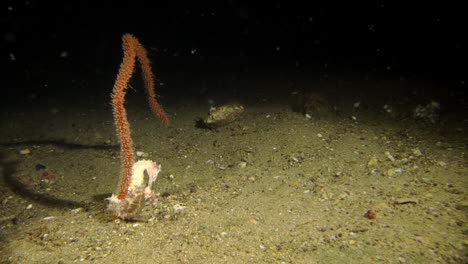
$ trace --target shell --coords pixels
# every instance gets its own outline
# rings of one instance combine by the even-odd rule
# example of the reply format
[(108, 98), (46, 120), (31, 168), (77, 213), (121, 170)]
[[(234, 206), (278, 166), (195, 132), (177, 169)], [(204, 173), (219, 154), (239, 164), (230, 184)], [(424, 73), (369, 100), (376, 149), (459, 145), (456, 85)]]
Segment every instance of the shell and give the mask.
[(242, 115), (244, 111), (244, 107), (242, 105), (233, 103), (234, 104), (229, 104), (217, 107), (211, 107), (209, 111), (209, 115), (204, 121), (205, 126), (209, 128), (217, 128), (228, 124), (238, 119)]

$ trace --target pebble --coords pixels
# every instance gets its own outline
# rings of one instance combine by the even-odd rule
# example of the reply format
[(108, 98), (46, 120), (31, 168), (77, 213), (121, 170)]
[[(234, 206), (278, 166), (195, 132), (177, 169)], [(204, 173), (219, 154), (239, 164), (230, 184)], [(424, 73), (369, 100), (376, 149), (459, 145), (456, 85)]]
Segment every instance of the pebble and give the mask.
[(416, 149), (412, 149), (413, 154), (416, 156), (422, 156), (422, 153), (419, 149), (415, 148)]
[(398, 173), (402, 173), (403, 171), (403, 169), (401, 168), (392, 168), (388, 170), (387, 173), (388, 176), (393, 176)]
[(80, 212), (83, 211), (83, 208), (79, 207), (79, 208), (72, 209), (71, 212), (75, 214)]
[(174, 210), (177, 214), (177, 212), (181, 212), (186, 210), (186, 206), (184, 206), (181, 204), (175, 204), (173, 207)]
[(258, 221), (255, 219), (250, 219), (248, 222), (252, 224), (256, 224), (254, 225), (258, 224)]
[(422, 183), (430, 185), (431, 183), (432, 185), (432, 182), (429, 178), (423, 177), (422, 176), (421, 181)]
[(393, 155), (388, 151), (387, 151), (384, 153), (385, 155), (390, 161), (395, 162), (395, 159)]
[(136, 155), (139, 157), (144, 157), (145, 158), (149, 156), (149, 154), (142, 151), (136, 151)]
[(8, 202), (8, 201), (12, 199), (14, 197), (12, 196), (8, 196), (8, 197), (1, 201), (1, 203), (4, 207)]
[(246, 167), (247, 163), (245, 162), (240, 162), (239, 164), (238, 162), (238, 167), (241, 168), (242, 168)]
[(369, 161), (367, 164), (368, 167), (372, 167), (377, 166), (378, 162), (378, 160), (374, 155)]
[(26, 155), (31, 154), (31, 153), (30, 149), (23, 149), (18, 152), (22, 155)]

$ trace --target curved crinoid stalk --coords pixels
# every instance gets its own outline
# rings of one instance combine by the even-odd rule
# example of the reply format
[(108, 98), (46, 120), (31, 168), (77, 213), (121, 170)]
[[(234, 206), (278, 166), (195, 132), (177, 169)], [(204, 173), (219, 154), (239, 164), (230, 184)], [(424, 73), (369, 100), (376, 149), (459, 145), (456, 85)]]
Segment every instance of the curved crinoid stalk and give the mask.
[[(157, 200), (157, 195), (152, 192), (151, 187), (155, 180), (159, 171), (159, 167), (154, 162), (148, 161), (140, 161), (134, 164), (134, 151), (130, 127), (127, 117), (127, 113), (124, 105), (125, 101), (125, 96), (129, 81), (133, 74), (137, 58), (142, 70), (142, 75), (146, 89), (148, 101), (151, 107), (158, 117), (162, 120), (164, 125), (167, 126), (169, 121), (166, 115), (155, 99), (156, 95), (154, 91), (154, 80), (146, 50), (140, 43), (137, 38), (130, 34), (126, 34), (122, 37), (124, 54), (114, 86), (112, 96), (112, 104), (115, 124), (120, 143), (121, 151), (122, 171), (118, 190), (117, 194), (110, 197), (108, 210), (112, 212), (114, 219), (119, 218), (124, 219), (133, 217), (147, 201), (154, 204)], [(144, 181), (144, 170), (150, 176), (147, 182)]]

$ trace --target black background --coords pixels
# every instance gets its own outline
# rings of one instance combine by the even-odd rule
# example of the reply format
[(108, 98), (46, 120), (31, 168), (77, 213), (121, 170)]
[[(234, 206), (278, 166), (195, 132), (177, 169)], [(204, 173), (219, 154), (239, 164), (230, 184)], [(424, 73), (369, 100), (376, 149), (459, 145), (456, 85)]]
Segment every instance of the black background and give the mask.
[[(80, 83), (81, 89), (98, 89), (94, 82), (103, 82), (102, 89), (109, 91), (121, 60), (121, 36), (125, 33), (133, 33), (148, 50), (157, 77), (172, 85), (172, 89), (177, 90), (176, 79), (208, 78), (214, 74), (223, 78), (233, 73), (258, 70), (265, 72), (264, 78), (276, 78), (274, 69), (310, 72), (310, 78), (318, 78), (325, 72), (344, 72), (352, 69), (362, 73), (374, 73), (377, 78), (434, 80), (443, 89), (464, 89), (466, 74), (466, 26), (462, 7), (449, 2), (347, 1), (310, 1), (306, 4), (298, 1), (241, 2), (232, 0), (207, 2), (201, 1), (129, 1), (125, 2), (109, 1), (32, 1), (3, 1), (0, 15), (3, 26), (1, 48), (1, 61), (4, 66), (4, 95), (17, 96), (42, 89), (59, 89), (66, 80)], [(59, 56), (65, 50), (67, 57)]]

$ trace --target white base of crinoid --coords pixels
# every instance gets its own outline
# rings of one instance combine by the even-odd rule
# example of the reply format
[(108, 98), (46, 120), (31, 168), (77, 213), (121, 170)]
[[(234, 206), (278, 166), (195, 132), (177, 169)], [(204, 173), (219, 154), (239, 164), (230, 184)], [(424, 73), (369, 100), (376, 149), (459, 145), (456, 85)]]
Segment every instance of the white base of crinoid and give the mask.
[(127, 219), (134, 217), (141, 209), (145, 204), (147, 202), (154, 206), (158, 199), (158, 195), (152, 191), (152, 184), (155, 182), (160, 171), (160, 166), (154, 162), (149, 160), (141, 160), (134, 163), (132, 170), (132, 174), (130, 183), (126, 197), (123, 199), (119, 199), (114, 193), (110, 198), (106, 198), (109, 202), (108, 211), (111, 212), (114, 218)]

